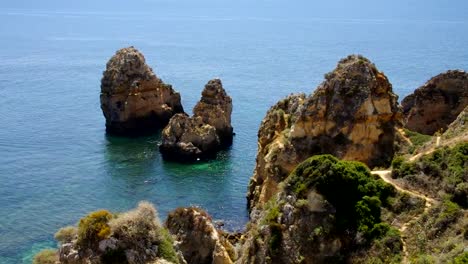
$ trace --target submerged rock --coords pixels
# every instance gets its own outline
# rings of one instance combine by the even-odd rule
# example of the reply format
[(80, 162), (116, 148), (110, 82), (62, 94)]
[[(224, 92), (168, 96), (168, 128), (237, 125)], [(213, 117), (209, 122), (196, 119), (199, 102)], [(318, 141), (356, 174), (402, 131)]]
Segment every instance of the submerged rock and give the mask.
[(206, 212), (199, 208), (192, 207), (188, 208), (179, 208), (169, 214), (165, 225), (175, 238), (178, 249), (182, 252), (185, 259), (188, 263), (195, 264), (226, 264), (233, 263), (235, 256), (234, 248), (226, 238), (222, 235), (221, 231), (217, 230), (213, 224), (211, 219)]
[(202, 93), (202, 98), (197, 104), (194, 109), (194, 114), (191, 118), (184, 114), (177, 114), (172, 118), (162, 132), (162, 142), (159, 148), (165, 159), (169, 159), (188, 162), (203, 158), (211, 157), (219, 150), (232, 145), (233, 129), (231, 125), (232, 99), (225, 92), (219, 79), (209, 81)]
[(120, 49), (108, 62), (101, 83), (101, 96), (100, 94), (101, 108), (106, 120), (106, 132), (121, 135), (134, 135), (145, 134), (165, 126), (174, 114), (184, 112), (181, 103), (180, 94), (174, 91), (171, 85), (166, 84), (154, 74), (151, 68), (146, 64), (144, 56), (138, 50), (133, 47)]
[(397, 99), (386, 76), (381, 72), (367, 59), (361, 56), (352, 55), (340, 61), (334, 71), (326, 75), (326, 79), (310, 97), (303, 94), (289, 96), (279, 102), (268, 111), (266, 116), (262, 122), (258, 134), (258, 150), (255, 170), (249, 186), (248, 201), (250, 209), (263, 204), (271, 198), (278, 190), (278, 184), (301, 162), (314, 154), (331, 154), (341, 159), (361, 161), (370, 167), (388, 165), (394, 155), (394, 143), (396, 128), (401, 122), (401, 112), (398, 106)]
[(414, 93), (406, 97), (402, 102), (403, 112), (405, 116), (406, 127), (411, 130), (419, 133), (431, 135), (440, 130), (445, 131), (450, 123), (454, 121), (462, 110), (468, 105), (468, 72), (457, 70), (445, 72), (434, 77), (422, 86), (416, 89)]

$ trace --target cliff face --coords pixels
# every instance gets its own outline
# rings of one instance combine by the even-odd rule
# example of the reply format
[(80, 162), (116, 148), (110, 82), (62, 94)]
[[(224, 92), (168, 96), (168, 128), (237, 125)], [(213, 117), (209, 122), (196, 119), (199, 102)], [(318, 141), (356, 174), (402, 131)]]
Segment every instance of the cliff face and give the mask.
[(209, 81), (203, 90), (201, 99), (194, 108), (194, 114), (191, 118), (183, 114), (179, 114), (173, 117), (164, 129), (162, 133), (162, 142), (159, 148), (164, 158), (180, 161), (193, 161), (202, 158), (210, 157), (216, 154), (217, 151), (232, 144), (233, 133), (233, 129), (231, 125), (232, 101), (222, 86), (221, 80), (215, 79)]
[(124, 135), (144, 134), (154, 130), (165, 126), (174, 114), (183, 112), (180, 95), (172, 89), (171, 85), (166, 84), (155, 75), (150, 67), (146, 64), (144, 56), (137, 50), (133, 46), (119, 50), (108, 62), (101, 83), (101, 93), (100, 97), (102, 110), (106, 120), (106, 130), (110, 133)]
[(394, 154), (394, 144), (396, 128), (401, 122), (401, 114), (397, 101), (397, 96), (393, 93), (391, 84), (383, 73), (378, 71), (374, 64), (362, 56), (351, 55), (340, 61), (335, 70), (326, 75), (326, 79), (311, 96), (299, 95), (292, 95), (280, 101), (268, 111), (260, 127), (258, 134), (258, 149), (256, 166), (249, 186), (248, 201), (251, 209), (268, 201), (278, 189), (278, 184), (301, 162), (315, 154), (331, 154), (341, 159), (361, 161), (371, 167), (389, 164)]
[(416, 89), (414, 93), (408, 96), (402, 101), (403, 111), (405, 116), (406, 126), (409, 129), (424, 134), (432, 135), (439, 130), (445, 130), (449, 124), (455, 120), (460, 112), (468, 105), (468, 73), (457, 70), (445, 72), (434, 77), (422, 86)]
[[(330, 155), (319, 155), (308, 159), (297, 166), (295, 170), (283, 181), (278, 191), (259, 212), (258, 216), (250, 222), (241, 247), (239, 263), (347, 263), (354, 250), (369, 244), (375, 239), (385, 238), (390, 227), (381, 223), (380, 205), (382, 201), (386, 201), (389, 196), (395, 193), (392, 187), (371, 176), (368, 169), (362, 164), (357, 162), (341, 161)], [(398, 240), (393, 246), (399, 250), (401, 246)]]

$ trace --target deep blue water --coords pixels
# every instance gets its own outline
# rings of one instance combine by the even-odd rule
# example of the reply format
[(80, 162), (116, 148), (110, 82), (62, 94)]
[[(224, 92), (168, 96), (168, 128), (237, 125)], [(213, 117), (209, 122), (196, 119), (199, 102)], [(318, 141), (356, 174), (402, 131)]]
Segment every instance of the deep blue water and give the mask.
[[(102, 3), (98, 6), (74, 5), (69, 9), (63, 1), (49, 1), (50, 5), (40, 6), (41, 1), (20, 1), (0, 4), (0, 263), (30, 263), (32, 254), (43, 248), (54, 246), (53, 233), (62, 226), (73, 224), (89, 211), (104, 208), (121, 211), (134, 207), (142, 199), (156, 204), (162, 220), (170, 210), (179, 206), (198, 205), (204, 207), (216, 219), (223, 219), (230, 230), (241, 229), (247, 220), (245, 193), (255, 162), (258, 127), (268, 108), (284, 96), (296, 92), (311, 93), (323, 79), (323, 75), (333, 69), (339, 59), (351, 53), (360, 53), (372, 60), (389, 78), (400, 98), (408, 94), (431, 77), (449, 69), (468, 69), (468, 22), (463, 16), (468, 6), (462, 4), (451, 8), (430, 6), (413, 17), (407, 7), (387, 12), (350, 6), (336, 12), (322, 13), (311, 4), (286, 6), (260, 0), (258, 8), (245, 2), (241, 5), (199, 5), (166, 1), (158, 7), (153, 4), (147, 6), (118, 2), (113, 9)], [(164, 162), (157, 150), (159, 135), (136, 139), (106, 137), (103, 118), (99, 105), (100, 79), (106, 63), (116, 50), (132, 44), (143, 52), (156, 74), (181, 93), (185, 110), (190, 111), (198, 100), (205, 82), (219, 76), (234, 102), (233, 123), (236, 135), (233, 146), (211, 162), (189, 165)]]

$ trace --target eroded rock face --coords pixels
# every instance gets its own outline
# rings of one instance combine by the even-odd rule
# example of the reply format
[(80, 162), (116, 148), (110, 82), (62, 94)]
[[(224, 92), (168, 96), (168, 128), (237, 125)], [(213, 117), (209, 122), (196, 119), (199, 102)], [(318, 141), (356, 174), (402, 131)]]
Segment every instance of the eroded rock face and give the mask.
[(416, 89), (414, 93), (406, 97), (402, 102), (403, 111), (405, 116), (406, 126), (409, 129), (424, 134), (431, 135), (440, 130), (446, 130), (448, 125), (456, 119), (458, 115), (468, 104), (468, 73), (458, 70), (444, 72), (434, 77), (421, 87)]
[[(395, 193), (393, 187), (371, 176), (370, 172), (364, 164), (356, 162), (341, 161), (330, 155), (316, 155), (299, 164), (278, 188), (278, 190), (250, 222), (240, 247), (239, 263), (350, 263), (349, 258), (357, 248), (361, 248), (373, 239), (366, 230), (371, 230), (381, 223), (380, 214), (381, 199), (385, 200)], [(370, 199), (374, 199), (374, 205), (361, 210), (359, 205), (366, 204)]]
[(102, 110), (106, 120), (106, 129), (109, 133), (121, 135), (136, 135), (149, 133), (156, 129), (164, 127), (175, 113), (183, 113), (183, 108), (181, 102), (180, 94), (174, 91), (171, 85), (166, 84), (155, 75), (150, 67), (146, 64), (144, 56), (134, 47), (120, 49), (108, 62), (101, 83), (101, 93), (100, 97)]
[[(258, 150), (255, 169), (249, 185), (248, 200), (250, 209), (261, 206), (273, 196), (278, 190), (278, 184), (301, 162), (314, 154), (331, 154), (341, 159), (361, 161), (371, 167), (389, 164), (394, 154), (394, 143), (396, 128), (401, 122), (401, 112), (398, 106), (397, 99), (387, 78), (383, 73), (378, 71), (374, 64), (362, 56), (351, 55), (340, 61), (334, 71), (326, 75), (326, 79), (310, 97), (303, 94), (289, 96), (279, 102), (269, 110), (260, 127), (258, 134)], [(255, 217), (255, 210), (251, 216)]]
[(235, 258), (235, 253), (233, 247), (214, 226), (211, 219), (206, 212), (198, 208), (193, 207), (189, 208), (179, 208), (169, 214), (166, 222), (166, 226), (170, 232), (175, 238), (178, 249), (182, 252), (187, 263), (196, 264), (227, 264), (232, 263)]
[(184, 114), (175, 115), (164, 129), (162, 133), (162, 142), (159, 148), (164, 158), (174, 160), (188, 162), (213, 156), (219, 150), (232, 144), (233, 130), (231, 123), (232, 101), (223, 88), (219, 78), (209, 81), (202, 93), (202, 98), (197, 104), (194, 109), (194, 114), (191, 118)]
[(221, 144), (225, 145), (229, 145), (232, 143), (233, 133), (233, 129), (231, 123), (232, 103), (232, 99), (227, 94), (223, 87), (220, 79), (213, 79), (208, 82), (202, 92), (202, 96), (200, 100), (194, 108), (193, 112), (195, 117), (200, 117), (205, 124), (209, 124), (215, 128)]
[(191, 161), (197, 158), (203, 157), (207, 155), (207, 153), (214, 153), (218, 148), (220, 144), (220, 140), (216, 133), (216, 129), (212, 126), (203, 122), (202, 117), (189, 117), (184, 114), (178, 114), (173, 117), (165, 128), (162, 133), (162, 143), (159, 148), (164, 157), (163, 158), (184, 161)]

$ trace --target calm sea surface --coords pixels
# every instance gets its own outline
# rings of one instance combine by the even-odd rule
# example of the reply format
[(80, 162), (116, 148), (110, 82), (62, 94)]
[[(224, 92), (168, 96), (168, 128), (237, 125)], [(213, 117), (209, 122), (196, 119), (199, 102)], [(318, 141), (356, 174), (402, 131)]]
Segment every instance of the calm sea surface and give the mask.
[[(277, 16), (280, 10), (273, 16), (263, 13), (257, 16), (252, 12), (244, 15), (243, 10), (192, 14), (188, 11), (175, 9), (142, 12), (65, 11), (19, 8), (0, 8), (0, 263), (30, 263), (32, 255), (42, 248), (55, 246), (53, 235), (58, 228), (75, 223), (88, 212), (102, 208), (123, 211), (133, 207), (141, 200), (148, 200), (156, 205), (163, 220), (171, 209), (181, 206), (197, 205), (207, 209), (214, 219), (223, 219), (229, 230), (241, 230), (247, 219), (245, 193), (255, 163), (258, 127), (268, 108), (284, 96), (297, 92), (311, 93), (323, 79), (323, 75), (334, 68), (339, 59), (351, 53), (360, 53), (372, 60), (389, 78), (400, 99), (422, 84), (432, 76), (449, 69), (468, 69), (468, 23), (460, 20), (440, 19), (356, 19)], [(190, 111), (199, 99), (204, 84), (211, 78), (220, 77), (234, 102), (233, 123), (236, 134), (232, 148), (219, 154), (215, 161), (190, 165), (163, 162), (157, 148), (161, 136), (130, 139), (106, 136), (99, 102), (100, 80), (107, 61), (117, 49), (131, 45), (141, 50), (157, 75), (181, 93), (185, 110)]]

